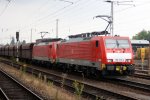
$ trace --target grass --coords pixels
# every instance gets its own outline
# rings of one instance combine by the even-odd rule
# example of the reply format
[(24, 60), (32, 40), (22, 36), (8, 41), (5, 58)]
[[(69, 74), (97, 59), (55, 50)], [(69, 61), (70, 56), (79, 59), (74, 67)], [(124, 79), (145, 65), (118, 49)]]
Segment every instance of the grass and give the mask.
[(67, 74), (62, 74), (63, 78), (62, 76), (61, 87), (63, 89), (65, 81), (65, 79), (67, 76)]
[[(41, 76), (43, 75), (40, 72), (38, 76), (39, 77), (36, 77), (33, 75), (26, 73), (25, 74), (26, 70), (24, 66), (18, 71), (17, 69), (16, 69), (7, 65), (3, 64), (2, 64), (1, 68), (7, 72), (8, 73), (15, 77), (21, 81), (25, 84), (26, 84), (28, 88), (32, 88), (33, 90), (37, 91), (47, 99), (60, 100), (77, 100), (75, 95), (74, 95), (70, 93), (65, 90), (64, 89), (60, 89), (60, 88), (53, 85), (53, 82), (49, 81), (47, 81), (47, 79), (46, 75)], [(62, 88), (63, 88), (63, 85), (65, 81), (65, 77), (66, 77), (64, 74), (64, 78), (62, 80), (62, 86), (61, 84)], [(42, 78), (43, 76), (43, 80)]]
[(75, 80), (73, 84), (73, 86), (75, 89), (75, 94), (77, 95), (77, 99), (80, 100), (81, 100), (81, 95), (83, 91), (84, 87), (84, 84), (81, 83)]

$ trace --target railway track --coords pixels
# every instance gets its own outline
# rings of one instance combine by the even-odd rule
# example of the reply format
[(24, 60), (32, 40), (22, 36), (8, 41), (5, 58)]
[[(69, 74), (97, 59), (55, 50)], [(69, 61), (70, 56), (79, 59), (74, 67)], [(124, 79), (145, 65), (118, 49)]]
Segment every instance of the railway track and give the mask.
[(132, 81), (125, 78), (124, 79), (120, 78), (114, 78), (116, 79), (112, 79), (108, 81), (113, 82), (116, 84), (117, 84), (121, 85), (126, 86), (140, 90), (142, 90), (142, 91), (150, 93), (150, 84), (142, 83), (143, 82)]
[(150, 80), (150, 75), (144, 74), (136, 73), (131, 76), (144, 79)]
[(9, 100), (9, 99), (6, 95), (4, 91), (0, 88), (0, 96), (1, 100)]
[(148, 73), (148, 70), (136, 69), (135, 70), (136, 73), (144, 74), (148, 75), (149, 71)]
[[(73, 85), (72, 85), (74, 81), (75, 80), (76, 80), (82, 84), (84, 85), (83, 96), (91, 99), (98, 99), (96, 98), (105, 99), (117, 99), (134, 100), (139, 99), (148, 100), (149, 98), (149, 96), (145, 95), (140, 95), (140, 96), (139, 98), (139, 94), (133, 94), (135, 95), (127, 93), (126, 93), (119, 91), (115, 91), (111, 89), (107, 88), (102, 87), (104, 86), (99, 86), (92, 84), (89, 83), (85, 81), (83, 81), (76, 79), (65, 77), (65, 78), (61, 76), (63, 75), (53, 73), (49, 73), (49, 71), (39, 68), (29, 67), (27, 67), (26, 70), (29, 73), (33, 73), (31, 74), (38, 75), (40, 72), (42, 76), (46, 75), (48, 80), (51, 81), (53, 81), (54, 84), (58, 86), (62, 86), (62, 79), (64, 78), (65, 80), (64, 84), (63, 85), (64, 88), (72, 92), (74, 92), (75, 91)], [(13, 64), (13, 65), (19, 69), (21, 65), (15, 64)], [(12, 65), (12, 63), (11, 63), (7, 61), (4, 61), (8, 64)], [(133, 85), (130, 85), (130, 87), (133, 87)], [(135, 87), (138, 88), (139, 88), (139, 86)], [(144, 91), (144, 87), (142, 90)], [(121, 82), (118, 83), (121, 84)], [(148, 91), (150, 90), (145, 90)], [(124, 84), (126, 84), (125, 82)], [(142, 88), (141, 86), (140, 88)]]
[(0, 91), (0, 95), (3, 100), (17, 100), (15, 99), (22, 100), (43, 100), (43, 99), (30, 90), (28, 89), (20, 83), (15, 79), (2, 70), (0, 70), (0, 77), (1, 75), (0, 80), (0, 89), (1, 87)]
[[(84, 89), (82, 95), (86, 98), (95, 99), (99, 99), (97, 98), (102, 99), (129, 99), (127, 100), (133, 99), (137, 99), (135, 98), (134, 97), (119, 93), (120, 92), (114, 92), (113, 90), (104, 88), (100, 87), (102, 88), (98, 88), (98, 87), (83, 81), (80, 81), (76, 80), (80, 83), (84, 85)], [(29, 68), (26, 70), (30, 73), (35, 74), (33, 75), (38, 75), (40, 73), (43, 75), (45, 75), (49, 78), (47, 78), (48, 80), (53, 81), (54, 84), (58, 86), (62, 86), (63, 75), (53, 74), (55, 73), (49, 73), (45, 71), (40, 69)], [(64, 88), (65, 88), (70, 91), (73, 92), (75, 91), (73, 85), (73, 84), (75, 80), (76, 79), (73, 79), (65, 77), (64, 79), (65, 81), (63, 84)]]

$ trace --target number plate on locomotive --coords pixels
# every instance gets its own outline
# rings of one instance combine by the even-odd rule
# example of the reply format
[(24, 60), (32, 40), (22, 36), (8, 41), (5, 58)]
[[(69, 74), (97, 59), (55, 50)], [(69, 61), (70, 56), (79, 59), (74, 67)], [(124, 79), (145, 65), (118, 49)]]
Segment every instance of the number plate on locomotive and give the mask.
[(114, 62), (125, 62), (125, 59), (114, 59)]

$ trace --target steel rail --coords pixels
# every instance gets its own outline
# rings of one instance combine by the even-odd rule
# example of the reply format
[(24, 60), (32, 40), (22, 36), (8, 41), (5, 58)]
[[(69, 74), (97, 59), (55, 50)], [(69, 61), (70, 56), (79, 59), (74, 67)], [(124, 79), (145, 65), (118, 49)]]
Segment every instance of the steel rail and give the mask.
[[(85, 87), (83, 91), (83, 96), (86, 97), (90, 97), (91, 99), (95, 99), (99, 98), (101, 99), (105, 98), (106, 99), (110, 98), (117, 99), (135, 100), (139, 99), (139, 98), (135, 96), (129, 95), (115, 91), (113, 89), (113, 91), (107, 88), (107, 89), (100, 87), (102, 88), (93, 85), (91, 84), (85, 83), (80, 81), (80, 83), (84, 84), (84, 88)], [(41, 75), (46, 75), (48, 80), (53, 81), (55, 85), (60, 86), (61, 86), (62, 82), (61, 84), (62, 80), (62, 76), (61, 75), (57, 75), (53, 73), (49, 73), (45, 71), (41, 70), (37, 68), (33, 68), (28, 66), (27, 68), (26, 66), (26, 70), (27, 72), (35, 75), (38, 76), (39, 73), (41, 73)], [(64, 87), (68, 90), (73, 92), (74, 91), (74, 87), (72, 85), (74, 81), (74, 79), (65, 78), (65, 80)], [(19, 69), (22, 65), (14, 64), (13, 65), (13, 66)], [(11, 65), (12, 63), (8, 61), (6, 61), (8, 62), (6, 63)]]
[[(1, 83), (0, 84), (1, 84), (1, 88), (3, 91), (4, 94), (5, 92), (5, 97), (6, 95), (8, 100), (11, 99), (16, 99), (21, 98), (22, 100), (26, 99), (31, 100), (35, 99), (33, 100), (43, 100), (42, 98), (33, 92), (29, 89), (27, 88), (14, 78), (1, 69), (0, 70), (0, 74), (3, 75), (0, 79)], [(20, 97), (15, 96), (17, 95)], [(25, 93), (26, 94), (24, 94), (21, 93)], [(22, 95), (21, 95), (19, 94), (23, 94)], [(14, 88), (15, 87), (17, 88)]]
[(125, 79), (118, 78), (114, 78), (116, 79), (111, 79), (108, 81), (113, 82), (116, 84), (119, 84), (131, 87), (132, 88), (133, 88), (140, 90), (144, 90), (142, 91), (150, 93), (150, 84), (143, 83), (135, 81), (133, 81), (123, 78)]
[(130, 77), (135, 77), (145, 79), (150, 80), (150, 75), (144, 74), (140, 74), (136, 73), (134, 74)]
[[(78, 82), (82, 84), (83, 84), (85, 88), (84, 87), (83, 94), (82, 93), (83, 97), (87, 97), (91, 99), (105, 99), (109, 98), (118, 99), (135, 100), (138, 98), (134, 97), (124, 94), (122, 94), (118, 92), (108, 89), (98, 87), (81, 81)], [(44, 71), (37, 69), (29, 67), (27, 68), (27, 72), (31, 73), (37, 76), (38, 76), (39, 73), (41, 73), (41, 75), (45, 75), (47, 76), (47, 80), (52, 81), (55, 85), (60, 86), (61, 86), (63, 78), (61, 75), (59, 75), (52, 73), (48, 73)], [(65, 83), (63, 84), (66, 89), (70, 91), (71, 89), (71, 92), (74, 92), (74, 87), (72, 85), (75, 80), (76, 79), (65, 78)]]
[(3, 90), (0, 88), (0, 96), (2, 100), (9, 100), (9, 99)]

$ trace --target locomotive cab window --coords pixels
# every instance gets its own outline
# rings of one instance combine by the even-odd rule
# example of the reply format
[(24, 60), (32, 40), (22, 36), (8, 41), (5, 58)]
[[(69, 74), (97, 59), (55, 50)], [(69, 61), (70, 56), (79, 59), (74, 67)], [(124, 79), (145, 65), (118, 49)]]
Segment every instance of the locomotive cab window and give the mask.
[(129, 41), (125, 39), (106, 39), (105, 42), (106, 48), (129, 48)]
[(99, 41), (96, 41), (96, 47), (98, 47), (99, 43)]

